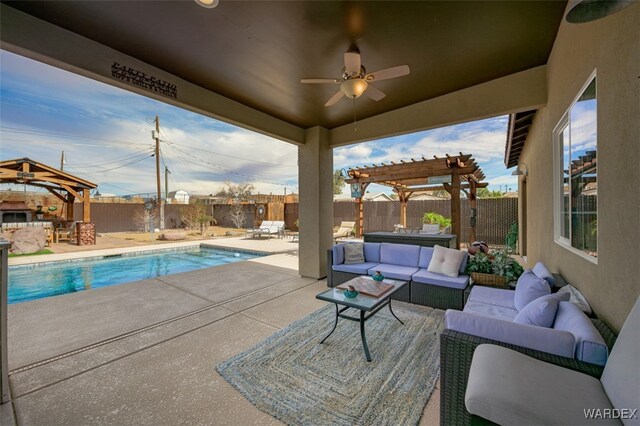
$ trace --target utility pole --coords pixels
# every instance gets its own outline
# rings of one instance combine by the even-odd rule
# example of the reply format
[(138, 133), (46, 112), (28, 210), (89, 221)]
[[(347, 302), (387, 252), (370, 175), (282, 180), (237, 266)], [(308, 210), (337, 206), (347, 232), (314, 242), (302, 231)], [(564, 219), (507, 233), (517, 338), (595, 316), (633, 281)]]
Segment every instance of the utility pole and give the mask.
[(168, 168), (169, 167), (165, 166), (165, 175), (164, 173), (165, 181), (165, 200), (168, 199), (168, 174), (170, 174), (171, 173)]
[(164, 205), (161, 190), (160, 165), (160, 142), (159, 133), (160, 129), (159, 122), (159, 118), (156, 114), (155, 121), (156, 126), (155, 137), (156, 146), (155, 144), (156, 170), (157, 192), (157, 203), (159, 222), (160, 222), (159, 227), (161, 230), (164, 229)]
[(60, 170), (63, 171), (64, 166), (65, 162), (64, 151), (62, 151), (61, 155)]

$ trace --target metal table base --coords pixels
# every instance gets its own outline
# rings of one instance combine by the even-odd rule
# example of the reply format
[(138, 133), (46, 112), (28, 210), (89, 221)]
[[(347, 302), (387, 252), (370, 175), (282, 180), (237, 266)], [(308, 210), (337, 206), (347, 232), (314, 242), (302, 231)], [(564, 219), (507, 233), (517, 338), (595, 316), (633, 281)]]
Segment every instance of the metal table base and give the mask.
[(342, 313), (349, 309), (358, 309), (347, 306), (340, 308), (338, 303), (334, 303), (336, 309), (336, 313), (334, 325), (330, 333), (322, 339), (321, 344), (325, 342), (327, 338), (331, 336), (337, 327), (338, 318), (342, 318), (360, 323), (360, 332), (365, 356), (367, 361), (371, 363), (371, 357), (366, 339), (365, 328), (365, 322), (376, 314), (379, 310), (388, 305), (391, 313), (401, 324), (405, 325), (394, 313), (391, 306), (391, 297), (386, 302), (379, 306), (368, 314), (365, 314), (365, 310), (360, 310), (359, 318)]

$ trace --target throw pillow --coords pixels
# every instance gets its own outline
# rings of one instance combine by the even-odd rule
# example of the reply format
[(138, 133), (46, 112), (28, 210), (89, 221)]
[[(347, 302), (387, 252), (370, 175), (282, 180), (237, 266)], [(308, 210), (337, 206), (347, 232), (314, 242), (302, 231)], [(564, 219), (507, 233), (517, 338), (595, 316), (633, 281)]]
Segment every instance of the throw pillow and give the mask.
[(430, 272), (439, 273), (451, 277), (458, 277), (461, 264), (465, 257), (466, 253), (463, 251), (454, 249), (450, 249), (437, 245), (434, 248), (433, 254), (427, 270)]
[(532, 272), (537, 276), (546, 280), (549, 284), (552, 289), (556, 284), (555, 279), (553, 276), (542, 262), (537, 262), (535, 266), (532, 268)]
[(540, 278), (530, 270), (526, 270), (520, 277), (517, 282), (514, 298), (514, 304), (517, 310), (520, 311), (532, 301), (540, 297), (551, 294), (551, 290), (549, 284), (544, 279)]
[(553, 326), (559, 303), (558, 298), (554, 295), (546, 295), (532, 301), (519, 312), (513, 321), (517, 323), (549, 328)]
[(344, 249), (344, 264), (356, 264), (365, 262), (364, 253), (364, 244), (360, 243), (351, 243), (349, 244), (345, 244)]
[(588, 302), (579, 290), (571, 285), (567, 285), (562, 287), (558, 290), (557, 294), (565, 294), (569, 297), (568, 301), (575, 304), (577, 307), (588, 315), (591, 315), (592, 311)]

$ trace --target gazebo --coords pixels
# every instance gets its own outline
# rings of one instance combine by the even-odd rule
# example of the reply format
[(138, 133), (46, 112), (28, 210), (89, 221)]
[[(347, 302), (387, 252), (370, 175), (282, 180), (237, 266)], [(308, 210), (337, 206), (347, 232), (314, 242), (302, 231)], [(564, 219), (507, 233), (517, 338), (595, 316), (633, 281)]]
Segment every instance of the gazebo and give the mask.
[(461, 153), (456, 156), (446, 155), (443, 159), (436, 156), (432, 159), (422, 158), (417, 160), (383, 163), (379, 165), (375, 165), (352, 168), (347, 171), (349, 178), (344, 181), (352, 186), (352, 193), (355, 197), (356, 209), (356, 236), (363, 236), (363, 202), (362, 197), (368, 185), (374, 183), (393, 188), (400, 202), (400, 224), (406, 227), (407, 221), (407, 203), (412, 196), (422, 193), (439, 190), (446, 190), (451, 196), (452, 233), (458, 236), (458, 247), (460, 240), (461, 209), (460, 204), (460, 191), (464, 192), (470, 201), (471, 213), (471, 239), (475, 241), (476, 205), (476, 189), (485, 187), (489, 184), (481, 181), (486, 177), (471, 155)]
[(82, 244), (95, 244), (95, 228), (91, 222), (90, 207), (90, 190), (96, 188), (96, 184), (28, 158), (0, 161), (0, 183), (25, 184), (45, 188), (65, 204), (65, 217), (67, 221), (74, 221), (74, 203), (76, 199), (83, 203), (82, 223), (78, 227), (78, 233), (83, 237), (78, 239)]

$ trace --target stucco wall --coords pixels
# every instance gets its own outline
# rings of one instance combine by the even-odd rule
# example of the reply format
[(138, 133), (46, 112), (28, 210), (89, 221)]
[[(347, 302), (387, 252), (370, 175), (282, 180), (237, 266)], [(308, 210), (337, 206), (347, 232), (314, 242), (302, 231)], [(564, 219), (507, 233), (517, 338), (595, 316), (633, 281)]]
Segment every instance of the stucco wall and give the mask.
[[(547, 66), (548, 92), (548, 103), (536, 116), (521, 158), (528, 166), (527, 247), (529, 267), (539, 259), (549, 266), (551, 270), (558, 271), (572, 284), (582, 291), (598, 315), (619, 331), (640, 292), (640, 255), (637, 247), (640, 242), (640, 166), (637, 159), (640, 140), (640, 2), (619, 13), (597, 21), (579, 25), (562, 23)], [(598, 204), (598, 264), (586, 260), (554, 242), (553, 225), (553, 180), (552, 131), (594, 70), (597, 70)]]

